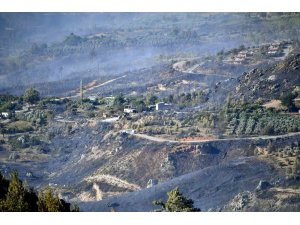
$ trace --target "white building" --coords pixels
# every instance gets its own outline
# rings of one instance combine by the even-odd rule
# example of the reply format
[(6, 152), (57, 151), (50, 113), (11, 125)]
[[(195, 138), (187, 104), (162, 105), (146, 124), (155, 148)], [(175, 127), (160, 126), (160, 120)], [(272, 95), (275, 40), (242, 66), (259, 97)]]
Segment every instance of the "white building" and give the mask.
[(121, 130), (121, 133), (124, 133), (132, 135), (135, 134), (135, 130), (131, 129), (126, 129), (128, 130)]
[(157, 111), (164, 110), (170, 110), (172, 108), (172, 104), (168, 104), (163, 102), (160, 102), (156, 104), (156, 109)]
[(124, 108), (124, 113), (136, 113), (137, 111), (137, 109), (133, 107), (129, 106), (131, 105), (126, 105)]
[(3, 118), (8, 118), (9, 116), (9, 112), (2, 112), (1, 115)]

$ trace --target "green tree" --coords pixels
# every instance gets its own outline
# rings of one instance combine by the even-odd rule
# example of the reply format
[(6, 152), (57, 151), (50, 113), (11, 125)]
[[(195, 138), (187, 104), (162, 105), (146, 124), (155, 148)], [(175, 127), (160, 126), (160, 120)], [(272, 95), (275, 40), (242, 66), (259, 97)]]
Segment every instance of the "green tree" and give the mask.
[(287, 107), (290, 112), (293, 111), (297, 110), (296, 109), (294, 102), (294, 100), (296, 96), (296, 95), (290, 92), (291, 93), (289, 93), (286, 95), (282, 96), (280, 100), (281, 100), (282, 104), (283, 105)]
[(123, 105), (126, 101), (124, 95), (121, 93), (115, 97), (114, 102), (114, 106), (119, 109), (120, 109), (124, 106)]
[(10, 212), (20, 212), (29, 211), (29, 207), (27, 202), (25, 198), (26, 194), (25, 188), (23, 186), (22, 181), (18, 179), (18, 174), (15, 170), (11, 175), (11, 179), (6, 196), (6, 198), (3, 205), (4, 210)]
[(190, 102), (192, 100), (192, 96), (191, 93), (187, 93), (185, 96), (185, 102)]
[(31, 87), (32, 88), (27, 89), (25, 92), (23, 97), (24, 101), (29, 103), (33, 104), (39, 101), (40, 99), (40, 93), (36, 90)]
[(177, 212), (198, 212), (202, 211), (198, 208), (194, 208), (193, 203), (194, 203), (192, 199), (189, 199), (184, 196), (180, 192), (178, 187), (175, 188), (167, 193), (168, 197), (168, 199), (166, 203), (165, 203), (161, 200), (157, 200), (153, 202), (156, 205), (158, 205), (162, 207), (162, 209), (158, 211)]
[(138, 99), (134, 101), (133, 100), (133, 104), (136, 108), (138, 112), (141, 112), (146, 110), (146, 105), (144, 101), (142, 100), (144, 99)]
[(63, 206), (59, 198), (53, 194), (52, 190), (48, 188), (47, 189), (40, 193), (38, 203), (38, 210), (41, 212), (59, 212), (62, 210)]
[(4, 134), (6, 133), (6, 130), (4, 124), (0, 123), (0, 133), (4, 138)]
[(167, 99), (167, 100), (169, 103), (173, 103), (174, 101), (174, 95), (172, 94), (170, 94)]
[(25, 181), (25, 185), (18, 177), (18, 173), (15, 171), (11, 173), (11, 180), (5, 179), (0, 172), (0, 212), (35, 212), (39, 211), (46, 212), (78, 212), (80, 208), (76, 205), (72, 205), (59, 198), (52, 193), (52, 190), (48, 189), (38, 195), (36, 191), (32, 188), (28, 188)]
[(262, 134), (267, 135), (274, 135), (275, 133), (274, 126), (272, 124), (268, 124), (264, 129), (263, 127)]
[(66, 202), (62, 199), (61, 199), (56, 195), (53, 192), (50, 188), (46, 188), (44, 191), (40, 192), (37, 204), (38, 206), (38, 211), (41, 212), (79, 212), (79, 207), (76, 205), (70, 205), (72, 204)]
[(154, 105), (158, 99), (158, 97), (154, 95), (150, 95), (150, 96), (147, 100), (147, 104), (150, 105)]

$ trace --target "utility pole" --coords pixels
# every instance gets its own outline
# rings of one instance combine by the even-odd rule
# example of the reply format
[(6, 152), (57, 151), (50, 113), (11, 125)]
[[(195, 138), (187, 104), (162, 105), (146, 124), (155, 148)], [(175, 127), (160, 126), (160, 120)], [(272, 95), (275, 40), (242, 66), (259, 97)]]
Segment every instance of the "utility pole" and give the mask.
[(82, 79), (80, 82), (80, 100), (82, 106), (83, 100), (83, 90)]

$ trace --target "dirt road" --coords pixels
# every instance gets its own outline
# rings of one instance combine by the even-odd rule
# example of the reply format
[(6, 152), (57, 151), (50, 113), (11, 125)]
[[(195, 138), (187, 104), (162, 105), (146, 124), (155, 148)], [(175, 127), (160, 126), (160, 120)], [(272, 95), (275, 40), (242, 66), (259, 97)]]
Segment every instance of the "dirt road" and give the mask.
[[(118, 77), (107, 81), (97, 85), (93, 86), (90, 87), (83, 90), (83, 93), (87, 93), (85, 92), (90, 91), (92, 90), (108, 84), (120, 79), (124, 78), (128, 75), (125, 75)], [(67, 99), (71, 98), (75, 98), (80, 96), (80, 93), (78, 93), (76, 94), (71, 96), (65, 97), (60, 98), (63, 99), (67, 98)]]
[(201, 143), (206, 142), (225, 141), (246, 140), (250, 140), (269, 139), (274, 139), (279, 138), (290, 137), (298, 135), (300, 135), (300, 132), (295, 132), (297, 133), (290, 133), (282, 135), (268, 135), (253, 137), (249, 137), (233, 138), (219, 139), (201, 140), (182, 141), (172, 140), (173, 139), (168, 139), (157, 137), (152, 136), (144, 134), (137, 134), (139, 133), (133, 134), (133, 135), (140, 138), (146, 139), (151, 141), (160, 142), (182, 143)]

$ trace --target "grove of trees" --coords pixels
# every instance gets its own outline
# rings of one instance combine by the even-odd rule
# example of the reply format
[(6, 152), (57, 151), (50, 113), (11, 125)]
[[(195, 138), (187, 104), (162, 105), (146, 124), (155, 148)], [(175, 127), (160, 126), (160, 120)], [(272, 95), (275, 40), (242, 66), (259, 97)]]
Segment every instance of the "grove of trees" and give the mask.
[(11, 179), (6, 179), (0, 172), (0, 212), (78, 212), (79, 210), (78, 206), (74, 206), (68, 203), (63, 200), (58, 198), (58, 196), (53, 193), (51, 189), (46, 189), (40, 192), (39, 193), (32, 188), (27, 187), (18, 177), (18, 173), (15, 171), (11, 173)]

